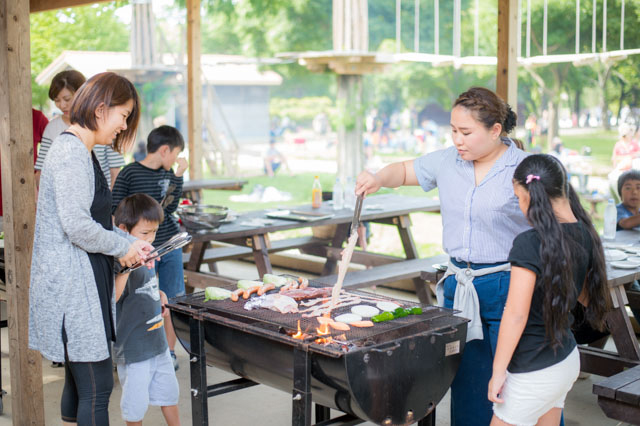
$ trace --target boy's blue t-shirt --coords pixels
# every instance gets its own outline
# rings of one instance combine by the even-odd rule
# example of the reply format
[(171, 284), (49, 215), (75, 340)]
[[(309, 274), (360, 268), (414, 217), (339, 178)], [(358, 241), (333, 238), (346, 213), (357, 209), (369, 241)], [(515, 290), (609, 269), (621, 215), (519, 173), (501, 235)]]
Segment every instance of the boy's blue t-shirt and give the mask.
[(155, 273), (155, 269), (149, 269), (143, 266), (131, 272), (122, 294), (116, 305), (116, 340), (114, 346), (114, 360), (118, 363), (130, 364), (144, 361), (165, 352), (168, 347), (164, 327), (164, 321), (161, 315), (162, 311), (158, 280)]
[(617, 223), (616, 230), (621, 230), (625, 229), (620, 226), (619, 222), (623, 219), (634, 216), (634, 214), (627, 209), (623, 204), (624, 203), (621, 203), (616, 206), (617, 212)]

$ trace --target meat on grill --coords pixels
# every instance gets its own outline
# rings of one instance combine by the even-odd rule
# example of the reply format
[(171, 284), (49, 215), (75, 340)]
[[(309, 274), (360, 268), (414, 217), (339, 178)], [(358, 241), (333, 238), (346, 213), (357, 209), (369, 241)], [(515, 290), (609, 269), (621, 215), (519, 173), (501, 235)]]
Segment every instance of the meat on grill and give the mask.
[(331, 295), (332, 287), (322, 287), (318, 288), (314, 287), (309, 287), (302, 289), (297, 289), (284, 291), (279, 294), (281, 294), (292, 298), (297, 301), (308, 299), (318, 298), (323, 297), (327, 297)]

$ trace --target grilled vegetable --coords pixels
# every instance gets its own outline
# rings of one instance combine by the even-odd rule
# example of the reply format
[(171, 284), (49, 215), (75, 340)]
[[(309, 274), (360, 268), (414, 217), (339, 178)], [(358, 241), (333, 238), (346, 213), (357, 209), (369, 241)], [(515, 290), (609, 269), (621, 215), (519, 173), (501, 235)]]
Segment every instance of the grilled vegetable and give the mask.
[(400, 318), (408, 316), (410, 313), (410, 311), (411, 310), (400, 307), (393, 311), (394, 318)]
[(204, 301), (206, 302), (210, 300), (222, 300), (226, 299), (230, 297), (232, 292), (226, 289), (215, 287), (207, 287), (205, 290), (205, 297)]
[(417, 306), (409, 309), (411, 315), (419, 315), (423, 313), (422, 308), (418, 306)]
[(319, 316), (320, 317), (316, 317), (317, 321), (321, 324), (328, 324), (335, 321), (333, 319), (329, 317)]
[(377, 323), (391, 320), (395, 319), (394, 315), (392, 312), (386, 311), (379, 314), (372, 317), (371, 316), (371, 321), (375, 323)]
[(329, 322), (329, 326), (337, 330), (342, 331), (349, 331), (350, 329), (349, 325), (346, 324), (341, 322), (335, 321), (330, 323)]
[(285, 285), (289, 282), (288, 278), (272, 274), (264, 274), (263, 277), (263, 283), (266, 284), (273, 284), (277, 287), (280, 287)]
[(255, 286), (262, 286), (263, 283), (259, 281), (247, 280), (238, 280), (237, 285), (238, 289), (242, 289), (245, 290)]
[(372, 321), (368, 321), (364, 320), (363, 321), (359, 321), (351, 322), (350, 324), (351, 326), (364, 328), (365, 327), (373, 327), (373, 325), (374, 325)]

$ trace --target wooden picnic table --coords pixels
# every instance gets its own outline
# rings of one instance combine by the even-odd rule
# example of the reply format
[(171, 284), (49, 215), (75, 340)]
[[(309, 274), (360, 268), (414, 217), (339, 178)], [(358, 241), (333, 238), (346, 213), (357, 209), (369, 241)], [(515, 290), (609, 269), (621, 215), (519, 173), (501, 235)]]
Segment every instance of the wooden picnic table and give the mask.
[[(617, 352), (603, 350), (586, 346), (580, 346), (581, 358), (581, 370), (587, 372), (609, 377), (626, 369), (640, 364), (640, 348), (632, 326), (625, 306), (631, 302), (634, 307), (640, 307), (640, 294), (628, 289), (633, 281), (640, 279), (640, 267), (632, 269), (619, 269), (611, 266), (611, 262), (607, 261), (607, 276), (614, 309), (608, 314), (607, 323), (610, 332), (616, 346)], [(615, 243), (630, 244), (640, 248), (640, 232), (624, 230), (616, 233)]]
[[(199, 270), (204, 262), (212, 268), (212, 264), (217, 261), (252, 256), (260, 277), (273, 271), (268, 253), (297, 248), (304, 252), (321, 256), (326, 258), (322, 273), (323, 276), (335, 273), (340, 251), (344, 242), (347, 238), (354, 212), (348, 209), (334, 211), (331, 205), (325, 203), (318, 209), (311, 209), (310, 205), (291, 207), (290, 211), (310, 212), (331, 215), (327, 218), (308, 222), (280, 219), (270, 219), (266, 215), (274, 210), (260, 210), (243, 213), (230, 223), (225, 223), (213, 232), (193, 233), (193, 247), (185, 267), (186, 284), (191, 287), (203, 287), (234, 282), (238, 279), (219, 275), (213, 266), (214, 272), (204, 273)], [(411, 222), (408, 214), (414, 212), (438, 212), (440, 208), (439, 201), (426, 197), (410, 197), (390, 194), (366, 197), (361, 214), (361, 221), (366, 221), (393, 225), (397, 227), (405, 253), (405, 257), (390, 256), (361, 251), (355, 252), (351, 261), (372, 266), (418, 258), (418, 253), (410, 229)], [(275, 241), (271, 242), (270, 234), (281, 231), (327, 225), (335, 225), (335, 232), (328, 238), (306, 237)], [(427, 300), (426, 287), (423, 280), (418, 277), (413, 280), (419, 297)], [(210, 247), (210, 243), (214, 241), (228, 243), (226, 247)]]
[(201, 198), (201, 191), (205, 189), (218, 190), (240, 190), (249, 182), (245, 180), (213, 179), (205, 179), (201, 180), (191, 180), (184, 182), (182, 192), (182, 197), (190, 199), (195, 202), (200, 202)]

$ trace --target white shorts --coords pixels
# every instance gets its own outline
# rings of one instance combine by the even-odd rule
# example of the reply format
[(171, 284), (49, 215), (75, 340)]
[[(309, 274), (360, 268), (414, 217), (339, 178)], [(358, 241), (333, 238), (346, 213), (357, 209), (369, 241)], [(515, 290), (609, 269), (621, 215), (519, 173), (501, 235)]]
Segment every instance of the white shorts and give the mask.
[(122, 388), (121, 407), (123, 419), (129, 422), (135, 422), (142, 421), (149, 405), (160, 406), (170, 406), (177, 405), (179, 397), (179, 387), (169, 349), (165, 352), (144, 361), (129, 364), (117, 363), (117, 369), (118, 375)]
[(542, 416), (553, 408), (563, 408), (566, 396), (578, 376), (580, 369), (580, 360), (577, 346), (565, 359), (558, 363), (540, 370), (523, 373), (507, 373), (506, 381), (501, 394), (504, 402), (499, 404), (494, 402), (493, 407), (494, 414), (501, 420), (512, 425), (523, 426), (535, 425)]

